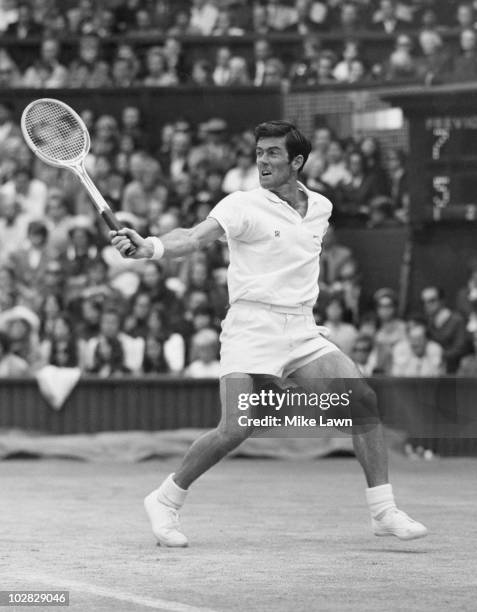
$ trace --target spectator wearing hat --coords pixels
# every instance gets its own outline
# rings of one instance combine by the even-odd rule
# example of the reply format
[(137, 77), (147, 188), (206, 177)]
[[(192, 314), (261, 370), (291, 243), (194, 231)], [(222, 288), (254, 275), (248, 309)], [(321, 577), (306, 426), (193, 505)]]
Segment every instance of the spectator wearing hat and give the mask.
[(446, 371), (450, 375), (457, 371), (461, 358), (469, 352), (469, 340), (467, 335), (465, 322), (460, 314), (449, 309), (445, 304), (444, 292), (441, 288), (434, 286), (428, 286), (421, 291), (421, 299), (427, 320), (429, 338), (442, 346), (444, 352), (443, 354)]
[(219, 346), (219, 337), (217, 332), (212, 329), (204, 328), (195, 334), (192, 338), (191, 354), (192, 360), (190, 364), (185, 370), (184, 375), (194, 378), (214, 378), (218, 379), (220, 375), (219, 368), (218, 354)]
[(390, 374), (394, 376), (405, 377), (436, 377), (445, 374), (443, 360), (443, 350), (439, 344), (429, 339), (426, 328), (426, 322), (418, 317), (412, 317), (407, 324), (405, 337), (395, 344), (392, 351)]
[(0, 314), (0, 331), (4, 331), (8, 336), (10, 343), (10, 352), (26, 361), (31, 370), (33, 371), (42, 365), (42, 361), (38, 335), (40, 326), (40, 320), (33, 310), (24, 306), (15, 306), (15, 307)]
[(406, 337), (406, 325), (397, 315), (397, 295), (392, 289), (384, 288), (377, 291), (374, 296), (375, 310), (377, 316), (378, 328), (374, 340), (376, 352), (376, 370), (380, 373), (389, 374), (391, 369), (393, 347)]
[(30, 374), (30, 368), (28, 363), (22, 358), (10, 352), (10, 347), (11, 345), (9, 336), (4, 332), (0, 330), (0, 378), (11, 378), (27, 376)]

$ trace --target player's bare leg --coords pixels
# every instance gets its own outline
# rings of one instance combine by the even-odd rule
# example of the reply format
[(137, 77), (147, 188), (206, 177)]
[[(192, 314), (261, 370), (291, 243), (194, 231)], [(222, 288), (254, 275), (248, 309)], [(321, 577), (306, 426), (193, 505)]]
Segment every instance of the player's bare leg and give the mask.
[(320, 393), (324, 391), (335, 391), (339, 393), (352, 389), (351, 411), (349, 415), (353, 420), (352, 436), (355, 453), (364, 471), (367, 483), (366, 496), (371, 514), (374, 533), (379, 536), (394, 535), (405, 540), (420, 538), (427, 535), (427, 529), (421, 524), (413, 520), (404, 513), (396, 508), (392, 489), (388, 479), (388, 464), (386, 444), (382, 425), (379, 418), (375, 393), (361, 375), (352, 361), (339, 350), (325, 355), (296, 370), (291, 377), (307, 392)]
[(250, 375), (236, 373), (225, 376), (220, 380), (220, 391), (222, 410), (221, 420), (217, 428), (204, 434), (194, 442), (186, 454), (178, 470), (164, 481), (161, 486), (145, 498), (145, 507), (152, 524), (153, 532), (160, 544), (172, 547), (183, 547), (188, 545), (187, 539), (181, 532), (177, 512), (184, 502), (188, 488), (194, 481), (250, 436), (253, 431), (253, 427), (246, 427), (239, 425), (238, 418), (242, 413), (238, 407), (239, 393), (251, 393), (253, 389), (253, 379)]

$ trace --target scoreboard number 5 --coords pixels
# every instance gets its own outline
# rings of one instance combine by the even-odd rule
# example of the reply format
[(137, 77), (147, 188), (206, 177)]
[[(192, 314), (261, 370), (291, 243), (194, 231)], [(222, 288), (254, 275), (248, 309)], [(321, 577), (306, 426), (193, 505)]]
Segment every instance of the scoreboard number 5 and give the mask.
[(434, 207), (440, 208), (444, 208), (448, 206), (450, 202), (450, 176), (434, 176), (433, 179), (433, 188), (434, 192), (433, 199), (433, 203)]

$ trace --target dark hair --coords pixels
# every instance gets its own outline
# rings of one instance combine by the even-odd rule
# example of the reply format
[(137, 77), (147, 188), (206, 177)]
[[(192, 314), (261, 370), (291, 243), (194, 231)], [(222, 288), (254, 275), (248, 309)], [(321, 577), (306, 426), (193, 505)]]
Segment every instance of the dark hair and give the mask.
[(28, 227), (27, 231), (28, 235), (34, 234), (35, 235), (41, 235), (45, 240), (48, 236), (48, 230), (44, 223), (40, 221), (31, 221), (28, 226)]
[(4, 332), (0, 330), (0, 346), (3, 351), (4, 354), (6, 354), (10, 351), (10, 347), (11, 345), (9, 336)]
[(285, 144), (290, 162), (296, 157), (300, 155), (305, 159), (299, 170), (301, 170), (305, 164), (311, 151), (312, 147), (310, 142), (293, 124), (286, 121), (276, 120), (264, 122), (256, 126), (254, 132), (256, 144), (261, 138), (285, 137)]

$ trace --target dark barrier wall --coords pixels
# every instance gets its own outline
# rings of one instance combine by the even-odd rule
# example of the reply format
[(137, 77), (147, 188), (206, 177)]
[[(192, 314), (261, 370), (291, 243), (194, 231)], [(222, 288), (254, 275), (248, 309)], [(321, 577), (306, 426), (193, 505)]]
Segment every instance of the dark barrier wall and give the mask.
[(362, 230), (352, 229), (338, 229), (336, 233), (339, 242), (350, 248), (359, 264), (362, 280), (362, 285), (371, 297), (378, 288), (389, 287), (397, 291), (399, 290), (402, 271), (402, 263), (404, 251), (408, 235), (407, 228), (399, 228)]
[(26, 89), (0, 90), (0, 101), (8, 101), (14, 106), (16, 119), (19, 120), (23, 108), (32, 100), (43, 97), (54, 97), (66, 102), (79, 112), (85, 109), (91, 109), (97, 114), (111, 114), (118, 117), (126, 105), (138, 106), (142, 111), (146, 132), (150, 137), (152, 150), (156, 150), (160, 140), (161, 127), (166, 123), (182, 117), (187, 118), (194, 124), (207, 120), (212, 117), (221, 117), (227, 119), (231, 133), (253, 128), (256, 123), (272, 118), (279, 118), (283, 116), (281, 92), (276, 88), (221, 88), (213, 87), (147, 88), (136, 88), (75, 90), (71, 89), (57, 90)]
[[(148, 431), (184, 428), (210, 428), (218, 422), (220, 407), (217, 381), (159, 378), (148, 378), (112, 380), (83, 379), (59, 412), (48, 406), (40, 394), (34, 380), (2, 380), (0, 387), (0, 429), (18, 428), (56, 434), (89, 433), (104, 431), (144, 430)], [(378, 395), (384, 422), (389, 426), (404, 431), (417, 442), (441, 454), (454, 455), (477, 455), (477, 416), (475, 409), (477, 394), (477, 379), (401, 379), (384, 378), (370, 380)]]

